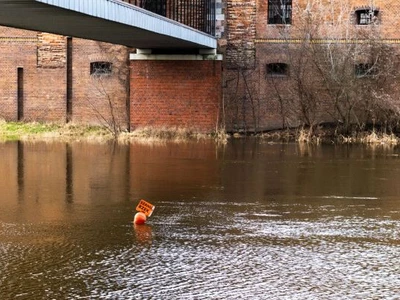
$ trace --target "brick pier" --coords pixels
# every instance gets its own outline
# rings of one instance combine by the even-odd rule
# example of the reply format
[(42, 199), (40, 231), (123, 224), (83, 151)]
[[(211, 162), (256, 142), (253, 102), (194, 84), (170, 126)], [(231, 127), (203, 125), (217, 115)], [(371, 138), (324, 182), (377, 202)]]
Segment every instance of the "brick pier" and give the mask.
[(179, 127), (196, 130), (198, 132), (214, 132), (218, 126), (222, 94), (222, 57), (218, 55), (155, 55), (138, 53), (140, 54), (131, 54), (130, 99), (130, 124), (131, 130), (146, 126), (159, 127)]

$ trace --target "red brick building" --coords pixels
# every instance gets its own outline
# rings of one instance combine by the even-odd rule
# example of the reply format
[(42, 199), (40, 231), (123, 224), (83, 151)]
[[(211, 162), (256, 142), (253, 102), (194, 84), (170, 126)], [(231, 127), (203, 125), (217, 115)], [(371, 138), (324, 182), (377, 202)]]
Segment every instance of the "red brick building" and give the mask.
[[(388, 1), (378, 0), (318, 1), (296, 0), (227, 0), (225, 14), (226, 19), (224, 40), (221, 44), (226, 44), (224, 78), (225, 122), (229, 131), (261, 131), (270, 129), (303, 125), (314, 126), (324, 122), (365, 124), (377, 122), (396, 122), (393, 118), (399, 118), (398, 61), (398, 47), (400, 35), (397, 29), (400, 24), (400, 2), (393, 0)], [(343, 97), (334, 93), (341, 90)]]
[(59, 122), (71, 122), (81, 124), (99, 124), (108, 125), (115, 122), (121, 129), (149, 126), (170, 127), (184, 127), (200, 131), (214, 131), (219, 121), (221, 94), (221, 61), (171, 60), (166, 56), (165, 61), (137, 60), (130, 63), (129, 55), (134, 50), (122, 46), (44, 33), (0, 27), (0, 57), (1, 99), (0, 118), (7, 120)]
[(125, 47), (38, 32), (0, 27), (0, 76), (1, 102), (0, 117), (9, 120), (62, 122), (71, 121), (79, 123), (102, 123), (112, 117), (109, 107), (109, 101), (113, 102), (114, 117), (121, 126), (126, 128), (128, 122), (126, 105), (128, 100), (129, 88), (128, 49)]
[[(134, 51), (126, 47), (44, 33), (0, 27), (0, 84), (1, 96), (0, 117), (8, 120), (49, 121), (100, 124), (115, 121), (121, 128), (147, 126), (176, 126), (196, 128), (202, 131), (211, 131), (221, 124), (229, 131), (258, 131), (302, 125), (315, 125), (327, 121), (345, 122), (333, 106), (343, 99), (333, 99), (322, 79), (326, 74), (315, 69), (316, 59), (326, 54), (326, 48), (343, 51), (335, 47), (341, 44), (348, 53), (356, 53), (347, 64), (356, 77), (367, 77), (363, 82), (372, 88), (381, 76), (376, 73), (377, 65), (370, 65), (377, 50), (380, 64), (384, 59), (392, 65), (385, 74), (393, 74), (384, 85), (376, 85), (376, 89), (385, 91), (374, 98), (384, 99), (385, 103), (374, 102), (370, 106), (344, 107), (351, 115), (351, 122), (363, 117), (366, 123), (380, 119), (379, 114), (362, 112), (379, 108), (381, 114), (393, 115), (398, 104), (393, 101), (400, 93), (397, 89), (397, 58), (395, 54), (400, 36), (396, 30), (400, 24), (399, 5), (398, 1), (368, 0), (330, 1), (281, 0), (216, 0), (216, 36), (220, 38), (218, 51), (224, 55), (224, 66), (222, 74), (219, 61), (181, 62), (166, 61), (158, 64), (150, 61), (130, 61), (129, 54)], [(196, 88), (205, 85), (206, 92), (200, 98)], [(362, 81), (352, 80), (339, 81), (338, 86), (350, 82), (355, 85)], [(355, 90), (357, 102), (368, 98)], [(155, 92), (154, 86), (165, 86), (164, 92)], [(386, 102), (391, 110), (382, 111)], [(180, 82), (189, 79), (186, 88)], [(385, 45), (385, 55), (380, 49), (380, 45)], [(309, 88), (316, 86), (317, 90), (309, 92)], [(361, 87), (371, 93), (375, 91)], [(325, 70), (329, 69), (324, 61)], [(349, 90), (347, 96), (354, 92)]]

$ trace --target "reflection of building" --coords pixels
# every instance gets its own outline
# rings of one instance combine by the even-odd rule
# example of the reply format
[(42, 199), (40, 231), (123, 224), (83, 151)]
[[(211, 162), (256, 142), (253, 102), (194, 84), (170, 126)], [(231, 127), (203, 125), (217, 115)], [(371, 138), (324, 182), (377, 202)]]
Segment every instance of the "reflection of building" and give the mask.
[[(220, 52), (224, 54), (224, 88), (225, 120), (228, 130), (264, 130), (301, 124), (309, 117), (317, 123), (325, 120), (326, 115), (332, 115), (328, 104), (321, 105), (321, 101), (329, 98), (326, 91), (319, 90), (316, 96), (307, 93), (307, 84), (303, 95), (311, 103), (301, 103), (296, 100), (299, 91), (292, 85), (300, 80), (295, 76), (300, 64), (311, 66), (315, 61), (298, 59), (299, 50), (308, 43), (320, 49), (327, 45), (342, 44), (355, 53), (352, 62), (348, 64), (352, 71), (351, 83), (359, 84), (353, 78), (368, 77), (365, 82), (381, 75), (370, 56), (373, 51), (368, 50), (368, 55), (360, 55), (359, 45), (370, 39), (375, 45), (382, 44), (397, 47), (399, 36), (396, 29), (400, 21), (398, 14), (400, 4), (395, 1), (361, 0), (342, 1), (340, 5), (332, 1), (280, 0), (201, 0), (196, 1), (166, 0), (149, 1), (139, 0), (124, 0), (219, 37)], [(133, 90), (141, 87), (142, 70), (155, 69), (153, 62), (135, 62), (135, 70), (130, 76), (129, 55), (133, 50), (126, 47), (43, 33), (0, 27), (1, 97), (0, 117), (9, 120), (27, 120), (96, 123), (110, 115), (110, 100), (113, 104), (115, 117), (121, 127), (127, 127), (130, 119), (131, 125), (144, 124), (148, 125), (177, 124), (184, 126), (202, 123), (192, 117), (210, 116), (218, 109), (219, 91), (212, 91), (215, 80), (220, 80), (215, 64), (210, 61), (202, 64), (202, 68), (194, 66), (191, 72), (198, 71), (193, 77), (193, 92), (183, 95), (174, 85), (169, 89), (178, 94), (175, 100), (175, 109), (169, 111), (170, 104), (157, 103), (158, 107), (151, 103), (145, 106), (140, 91)], [(159, 80), (149, 82), (153, 85), (168, 85), (181, 78), (171, 72), (171, 65), (178, 63), (169, 62), (164, 65), (158, 64)], [(303, 70), (309, 86), (320, 84), (323, 76), (310, 67)], [(196, 98), (201, 83), (210, 84), (210, 93), (204, 98), (218, 98), (213, 102), (202, 102)], [(300, 116), (298, 111), (302, 104), (329, 113), (322, 115), (316, 110), (313, 116)], [(165, 90), (148, 95), (150, 102), (167, 94)], [(393, 81), (390, 86), (384, 86), (389, 95), (396, 95), (397, 89), (389, 90), (396, 85)], [(188, 67), (184, 62), (175, 72), (179, 73)], [(370, 96), (354, 91), (361, 100)], [(205, 119), (204, 127), (210, 128), (210, 119)], [(215, 5), (215, 13), (209, 13), (209, 7)], [(396, 75), (396, 68), (391, 66), (392, 73)], [(209, 75), (206, 71), (213, 69), (213, 75)], [(215, 116), (211, 122), (222, 119)], [(358, 110), (371, 110), (368, 106)], [(148, 121), (149, 115), (157, 116)], [(141, 99), (132, 99), (139, 94)], [(396, 62), (396, 58), (386, 61)], [(366, 120), (372, 116), (365, 115)]]
[(32, 142), (10, 142), (8, 143), (0, 143), (0, 154), (3, 159), (0, 165), (0, 198), (2, 206), (11, 207), (19, 203), (25, 205), (17, 206), (20, 214), (25, 214), (39, 219), (43, 218), (55, 220), (65, 218), (65, 210), (70, 203), (81, 204), (98, 204), (125, 201), (129, 199), (130, 150), (128, 146), (115, 147), (106, 145), (99, 146), (95, 144), (75, 143), (68, 144), (62, 143)]

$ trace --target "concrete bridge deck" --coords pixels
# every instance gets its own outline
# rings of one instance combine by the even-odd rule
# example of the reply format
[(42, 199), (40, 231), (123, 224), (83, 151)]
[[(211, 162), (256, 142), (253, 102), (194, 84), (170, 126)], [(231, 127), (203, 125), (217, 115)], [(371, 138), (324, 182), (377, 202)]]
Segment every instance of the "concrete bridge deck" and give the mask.
[(119, 0), (0, 0), (0, 25), (24, 29), (40, 31), (113, 43), (138, 48), (165, 49), (214, 49), (218, 46), (216, 38), (187, 26)]

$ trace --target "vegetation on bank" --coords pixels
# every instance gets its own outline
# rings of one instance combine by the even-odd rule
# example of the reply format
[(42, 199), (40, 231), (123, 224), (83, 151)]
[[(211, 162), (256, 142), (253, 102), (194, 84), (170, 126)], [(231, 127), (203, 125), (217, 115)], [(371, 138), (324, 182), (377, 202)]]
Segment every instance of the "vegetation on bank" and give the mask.
[(93, 126), (87, 126), (63, 125), (52, 123), (45, 123), (31, 122), (27, 123), (21, 122), (10, 122), (0, 121), (0, 140), (6, 141), (19, 140), (47, 140), (56, 139), (60, 140), (79, 139), (83, 138), (88, 139), (103, 139), (105, 140), (113, 138), (113, 137), (106, 128)]
[(29, 123), (17, 122), (6, 122), (0, 120), (0, 141), (25, 140), (47, 140), (76, 141), (83, 140), (87, 141), (104, 142), (112, 140), (116, 140), (120, 142), (137, 141), (147, 142), (166, 141), (173, 141), (178, 142), (192, 140), (201, 140), (212, 139), (219, 143), (226, 143), (228, 136), (224, 131), (217, 131), (211, 134), (198, 133), (194, 130), (179, 128), (164, 128), (144, 127), (131, 132), (124, 131), (112, 132), (105, 126), (94, 126), (67, 124), (41, 123), (33, 122)]
[(386, 145), (396, 145), (400, 144), (400, 136), (393, 133), (382, 132), (374, 129), (367, 131), (355, 131), (347, 135), (345, 135), (331, 128), (318, 128), (313, 130), (302, 128), (295, 128), (297, 129), (278, 130), (260, 134), (259, 136), (269, 141), (282, 142), (294, 142), (312, 144), (356, 144), (379, 145), (379, 144)]
[[(77, 141), (81, 140), (99, 142), (104, 142), (117, 139), (120, 142), (138, 141), (141, 142), (150, 142), (169, 141), (180, 142), (192, 140), (214, 140), (219, 143), (226, 143), (229, 137), (238, 138), (246, 136), (238, 133), (230, 134), (220, 131), (210, 134), (205, 134), (194, 132), (196, 131), (180, 128), (159, 128), (147, 127), (136, 130), (132, 132), (120, 132), (116, 138), (107, 128), (100, 126), (91, 126), (67, 124), (63, 125), (50, 123), (34, 123), (11, 122), (0, 121), (0, 141), (25, 140), (48, 140), (71, 141)], [(400, 144), (400, 136), (393, 133), (380, 132), (373, 129), (369, 131), (355, 132), (349, 135), (344, 135), (339, 133), (332, 128), (321, 128), (312, 130), (303, 128), (279, 130), (267, 132), (255, 135), (256, 137), (264, 139), (269, 142), (284, 143), (289, 142), (293, 142), (313, 144), (347, 144), (396, 145)]]

